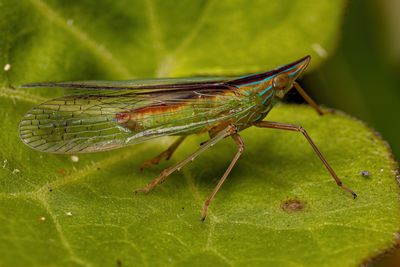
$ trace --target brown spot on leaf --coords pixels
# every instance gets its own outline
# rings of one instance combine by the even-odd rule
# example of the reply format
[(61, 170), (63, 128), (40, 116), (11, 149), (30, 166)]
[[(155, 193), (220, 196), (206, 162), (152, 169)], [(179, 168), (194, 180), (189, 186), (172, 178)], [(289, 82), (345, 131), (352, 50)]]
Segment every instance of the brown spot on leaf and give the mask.
[(282, 202), (281, 206), (284, 211), (288, 213), (296, 212), (301, 211), (305, 208), (305, 202), (302, 201), (296, 198), (294, 199), (292, 199)]

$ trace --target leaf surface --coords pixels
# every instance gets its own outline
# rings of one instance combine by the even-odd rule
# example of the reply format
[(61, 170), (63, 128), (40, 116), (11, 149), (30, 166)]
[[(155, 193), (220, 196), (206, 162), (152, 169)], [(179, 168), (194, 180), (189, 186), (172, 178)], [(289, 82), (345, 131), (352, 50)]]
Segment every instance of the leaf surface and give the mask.
[(6, 84), (18, 85), (23, 83), (65, 80), (100, 79), (127, 79), (147, 77), (168, 77), (202, 75), (239, 75), (267, 70), (296, 60), (308, 54), (313, 55), (313, 63), (309, 68), (315, 68), (322, 60), (321, 55), (329, 54), (336, 46), (345, 1), (341, 0), (334, 3), (308, 0), (304, 1), (254, 1), (250, 4), (244, 0), (229, 1), (203, 0), (168, 1), (162, 0), (144, 0), (140, 1), (122, 0), (117, 3), (109, 0), (91, 1), (22, 0), (17, 3), (1, 0), (1, 14), (3, 19), (0, 23), (1, 34), (0, 49), (4, 55), (0, 60), (0, 67), (10, 64), (10, 71), (0, 73), (0, 79)]
[[(0, 0), (1, 21), (0, 60), (0, 136), (2, 143), (0, 154), (0, 265), (23, 266), (178, 265), (240, 265), (309, 266), (332, 265), (353, 266), (393, 246), (400, 219), (398, 195), (397, 168), (383, 141), (361, 123), (341, 114), (319, 117), (309, 107), (285, 105), (274, 108), (267, 119), (302, 125), (309, 133), (344, 183), (360, 196), (354, 201), (347, 192), (339, 189), (302, 135), (275, 130), (250, 128), (242, 133), (246, 146), (245, 152), (210, 206), (207, 220), (200, 224), (202, 206), (228, 165), (237, 149), (231, 139), (223, 140), (148, 195), (133, 196), (133, 190), (146, 185), (164, 169), (194, 150), (207, 136), (189, 137), (169, 161), (140, 172), (140, 165), (167, 147), (174, 139), (170, 138), (108, 152), (79, 155), (79, 162), (73, 162), (70, 155), (55, 155), (37, 152), (23, 145), (18, 136), (18, 124), (25, 113), (34, 106), (52, 97), (60, 96), (62, 92), (56, 89), (24, 89), (16, 87), (23, 83), (61, 80), (126, 79), (161, 76), (239, 75), (266, 70), (295, 60), (307, 54), (313, 55), (311, 70), (321, 64), (324, 55), (332, 53), (338, 38), (339, 26), (345, 1), (326, 2), (316, 1), (256, 1), (198, 1), (88, 1), (22, 0), (17, 2)], [(370, 171), (370, 177), (361, 176), (360, 171)]]
[[(236, 148), (232, 140), (226, 139), (204, 153), (180, 172), (172, 175), (148, 195), (140, 194), (134, 197), (132, 191), (147, 184), (169, 165), (193, 151), (207, 136), (193, 136), (186, 141), (169, 162), (164, 161), (158, 166), (153, 166), (142, 173), (139, 169), (142, 162), (163, 150), (174, 138), (164, 138), (161, 142), (137, 145), (115, 151), (79, 155), (79, 162), (73, 162), (70, 155), (54, 155), (37, 152), (19, 143), (17, 131), (18, 122), (13, 117), (23, 115), (23, 110), (33, 104), (28, 100), (22, 101), (2, 98), (1, 106), (8, 106), (1, 128), (5, 140), (1, 155), (3, 166), (0, 170), (1, 180), (0, 204), (2, 240), (0, 247), (0, 257), (4, 265), (113, 265), (119, 261), (127, 265), (139, 264), (152, 265), (186, 265), (190, 263), (228, 265), (286, 265), (301, 266), (340, 265), (353, 266), (377, 254), (377, 249), (384, 250), (394, 245), (396, 233), (399, 229), (399, 190), (396, 178), (396, 165), (382, 140), (361, 123), (341, 114), (318, 116), (310, 107), (291, 105), (277, 106), (269, 116), (270, 120), (300, 124), (307, 130), (345, 184), (359, 195), (354, 201), (351, 195), (338, 187), (302, 135), (278, 130), (251, 128), (241, 133), (246, 145), (245, 152), (211, 204), (207, 220), (203, 224), (199, 221), (203, 204), (234, 155)], [(361, 176), (360, 171), (369, 171), (370, 177)]]

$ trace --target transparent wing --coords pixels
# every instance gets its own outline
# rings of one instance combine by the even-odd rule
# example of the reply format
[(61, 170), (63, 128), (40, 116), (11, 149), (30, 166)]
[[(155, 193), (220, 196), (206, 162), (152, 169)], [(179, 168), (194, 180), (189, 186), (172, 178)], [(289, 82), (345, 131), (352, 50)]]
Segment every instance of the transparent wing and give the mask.
[(57, 153), (72, 153), (100, 151), (113, 149), (163, 136), (199, 132), (210, 126), (223, 120), (239, 116), (252, 107), (252, 103), (238, 92), (234, 90), (212, 86), (206, 89), (201, 87), (196, 90), (183, 89), (174, 91), (164, 90), (161, 86), (147, 92), (134, 93), (121, 90), (108, 89), (112, 91), (86, 89), (85, 94), (62, 97), (48, 101), (37, 106), (27, 113), (20, 124), (20, 137), (28, 146), (41, 151)]

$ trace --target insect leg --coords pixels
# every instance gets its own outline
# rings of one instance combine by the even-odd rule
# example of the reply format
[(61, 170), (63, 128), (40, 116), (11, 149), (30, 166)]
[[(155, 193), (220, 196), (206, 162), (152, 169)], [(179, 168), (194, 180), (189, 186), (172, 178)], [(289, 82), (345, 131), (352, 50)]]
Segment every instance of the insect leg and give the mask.
[(312, 99), (302, 88), (295, 80), (293, 83), (293, 84), (296, 90), (298, 91), (305, 101), (309, 103), (319, 114), (319, 115), (323, 115), (327, 113), (325, 111), (324, 113)]
[(183, 141), (186, 137), (187, 136), (181, 136), (166, 150), (161, 153), (155, 157), (145, 162), (141, 165), (141, 171), (143, 171), (145, 167), (150, 166), (154, 164), (158, 164), (159, 162), (162, 158), (166, 158), (168, 161), (174, 152)]
[(305, 130), (300, 126), (283, 123), (274, 122), (266, 121), (261, 121), (259, 122), (255, 122), (254, 125), (258, 127), (271, 128), (284, 130), (301, 132), (305, 137), (312, 147), (318, 156), (324, 164), (335, 180), (338, 186), (349, 192), (353, 195), (353, 198), (356, 198), (357, 196), (352, 190), (344, 186), (341, 181), (321, 153)]
[(236, 126), (230, 125), (223, 130), (219, 132), (212, 138), (205, 143), (193, 153), (181, 161), (166, 169), (155, 179), (146, 186), (142, 188), (138, 189), (134, 192), (136, 196), (136, 194), (141, 191), (145, 191), (146, 195), (150, 189), (154, 189), (159, 182), (164, 182), (167, 177), (175, 171), (178, 170), (178, 171), (187, 163), (194, 160), (198, 155), (224, 138), (233, 134), (237, 132)]
[(203, 216), (200, 221), (204, 221), (206, 217), (207, 209), (211, 201), (219, 189), (226, 179), (236, 162), (241, 155), (244, 149), (244, 143), (241, 137), (236, 133), (235, 133), (231, 135), (232, 137), (235, 141), (238, 146), (238, 151), (235, 156), (231, 162), (229, 166), (213, 191), (205, 203), (203, 210)]

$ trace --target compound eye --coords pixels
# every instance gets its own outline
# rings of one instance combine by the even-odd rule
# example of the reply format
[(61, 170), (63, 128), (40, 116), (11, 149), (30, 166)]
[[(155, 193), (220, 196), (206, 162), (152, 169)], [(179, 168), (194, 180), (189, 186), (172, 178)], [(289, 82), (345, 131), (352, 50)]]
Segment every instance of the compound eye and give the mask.
[(273, 80), (273, 85), (274, 89), (282, 90), (286, 89), (289, 85), (290, 81), (290, 78), (288, 74), (284, 73), (277, 75)]

